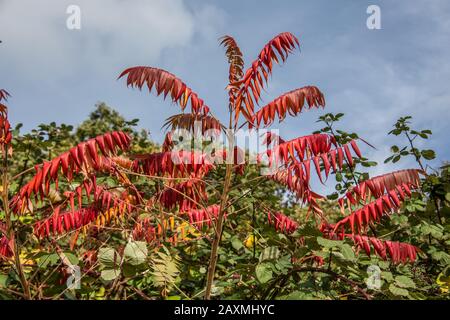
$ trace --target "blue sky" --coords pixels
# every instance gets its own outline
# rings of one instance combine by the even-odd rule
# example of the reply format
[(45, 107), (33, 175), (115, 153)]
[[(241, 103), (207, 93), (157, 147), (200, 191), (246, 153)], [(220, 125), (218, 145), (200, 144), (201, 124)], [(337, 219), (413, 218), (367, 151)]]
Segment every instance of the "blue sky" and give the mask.
[[(263, 101), (268, 102), (283, 92), (307, 85), (316, 85), (324, 92), (327, 102), (326, 109), (309, 111), (278, 126), (284, 138), (291, 138), (309, 133), (318, 128), (315, 119), (326, 112), (342, 112), (346, 114), (341, 126), (348, 131), (355, 131), (376, 146), (378, 150), (364, 149), (365, 155), (379, 162), (386, 158), (390, 145), (402, 143), (399, 139), (386, 136), (398, 116), (412, 115), (417, 128), (431, 128), (434, 134), (428, 146), (438, 150), (438, 159), (432, 164), (437, 165), (450, 158), (448, 139), (450, 116), (450, 2), (445, 0), (423, 1), (403, 0), (395, 1), (268, 1), (149, 0), (145, 1), (98, 0), (94, 1), (56, 0), (0, 0), (0, 87), (8, 90), (13, 96), (9, 102), (11, 123), (22, 122), (27, 131), (41, 123), (53, 121), (76, 124), (85, 119), (96, 103), (102, 101), (115, 108), (128, 118), (140, 118), (141, 127), (148, 129), (156, 141), (162, 140), (161, 126), (165, 118), (179, 111), (177, 107), (145, 92), (127, 89), (123, 81), (116, 80), (119, 73), (127, 67), (137, 65), (159, 66), (178, 75), (213, 108), (215, 113), (224, 118), (227, 111), (227, 64), (217, 40), (221, 35), (230, 34), (238, 41), (249, 65), (267, 41), (280, 32), (289, 31), (299, 37), (302, 52), (295, 52), (282, 67), (276, 67)], [(71, 3), (81, 7), (81, 30), (67, 30), (66, 25), (66, 9)], [(381, 7), (381, 30), (369, 30), (366, 26), (367, 8), (371, 3)], [(375, 168), (373, 173), (413, 166), (413, 161)]]

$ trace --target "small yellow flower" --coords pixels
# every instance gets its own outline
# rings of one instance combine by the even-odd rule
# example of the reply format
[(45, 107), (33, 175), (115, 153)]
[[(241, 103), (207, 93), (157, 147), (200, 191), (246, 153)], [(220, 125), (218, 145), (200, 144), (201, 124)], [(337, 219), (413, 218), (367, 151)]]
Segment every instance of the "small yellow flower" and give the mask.
[(244, 244), (248, 249), (249, 247), (249, 249), (254, 247), (256, 238), (255, 237), (253, 234), (250, 234), (246, 239), (244, 242)]
[(445, 270), (439, 274), (436, 280), (436, 282), (440, 287), (441, 293), (446, 294), (449, 292), (450, 284), (450, 275), (446, 275), (446, 270)]
[(26, 253), (20, 253), (19, 258), (20, 258), (20, 262), (23, 266), (23, 270), (25, 273), (29, 273), (32, 271), (33, 267), (34, 264), (35, 266), (35, 261), (32, 259), (28, 259)]

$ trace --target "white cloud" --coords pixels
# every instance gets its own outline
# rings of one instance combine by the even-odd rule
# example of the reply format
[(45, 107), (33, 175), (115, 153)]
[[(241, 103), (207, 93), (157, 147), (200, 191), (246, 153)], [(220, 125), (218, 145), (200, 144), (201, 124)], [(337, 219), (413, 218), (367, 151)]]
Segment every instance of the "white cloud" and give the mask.
[[(12, 66), (14, 73), (23, 73), (24, 77), (32, 81), (31, 77), (38, 77), (43, 80), (51, 78), (60, 81), (62, 77), (70, 76), (77, 72), (89, 70), (92, 77), (92, 72), (104, 72), (114, 66), (119, 68), (128, 64), (149, 64), (155, 62), (166, 48), (186, 45), (194, 35), (195, 17), (185, 6), (182, 0), (155, 0), (149, 1), (139, 0), (131, 2), (120, 0), (95, 0), (62, 1), (46, 0), (41, 1), (25, 0), (19, 1), (5, 0), (0, 3), (0, 29), (4, 32), (1, 36), (3, 41), (2, 48), (2, 70)], [(77, 4), (81, 10), (81, 30), (69, 30), (66, 26), (66, 20), (69, 16), (65, 11), (70, 4)]]

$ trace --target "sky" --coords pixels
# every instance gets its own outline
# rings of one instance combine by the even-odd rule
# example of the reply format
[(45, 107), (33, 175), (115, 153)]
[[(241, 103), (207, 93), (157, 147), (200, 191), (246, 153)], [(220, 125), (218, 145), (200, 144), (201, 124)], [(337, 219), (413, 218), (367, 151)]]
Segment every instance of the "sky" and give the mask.
[[(282, 93), (308, 85), (317, 85), (326, 96), (326, 109), (307, 111), (272, 127), (280, 130), (281, 136), (286, 139), (308, 134), (321, 127), (314, 121), (326, 112), (346, 113), (340, 125), (343, 130), (356, 132), (377, 148), (362, 147), (365, 156), (382, 164), (372, 170), (372, 174), (416, 166), (412, 159), (393, 165), (382, 165), (392, 145), (406, 143), (401, 138), (386, 135), (399, 116), (412, 115), (416, 128), (433, 130), (433, 137), (420, 147), (437, 149), (437, 159), (430, 164), (436, 167), (450, 158), (448, 143), (450, 116), (450, 0), (349, 1), (302, 1), (242, 0), (236, 1), (188, 0), (79, 0), (0, 0), (0, 86), (11, 93), (9, 118), (13, 124), (22, 122), (26, 131), (51, 121), (76, 125), (85, 119), (98, 102), (105, 102), (129, 119), (139, 118), (141, 127), (149, 130), (153, 139), (160, 142), (163, 138), (162, 124), (167, 117), (179, 111), (178, 107), (151, 94), (127, 88), (123, 80), (116, 79), (127, 66), (146, 65), (166, 69), (184, 80), (222, 119), (226, 119), (228, 66), (217, 38), (227, 34), (232, 35), (240, 45), (248, 67), (267, 42), (280, 32), (289, 31), (299, 37), (301, 50), (290, 56), (285, 64), (275, 67), (262, 101), (267, 103)], [(78, 5), (81, 11), (81, 30), (69, 30), (65, 24), (69, 16), (66, 12), (68, 5)], [(368, 5), (379, 5), (381, 12), (381, 30), (371, 30), (366, 27)]]

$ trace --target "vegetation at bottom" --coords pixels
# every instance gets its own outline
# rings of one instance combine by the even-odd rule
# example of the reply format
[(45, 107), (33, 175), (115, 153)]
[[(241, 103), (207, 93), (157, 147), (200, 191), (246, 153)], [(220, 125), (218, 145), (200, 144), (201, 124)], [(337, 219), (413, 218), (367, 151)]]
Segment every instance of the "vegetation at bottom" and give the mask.
[[(0, 299), (172, 299), (448, 299), (450, 280), (450, 164), (445, 162), (436, 168), (429, 164), (440, 152), (420, 147), (433, 135), (431, 130), (415, 127), (410, 116), (399, 118), (385, 138), (392, 143), (391, 154), (384, 162), (399, 166), (398, 170), (375, 176), (369, 174), (378, 164), (364, 156), (372, 146), (369, 138), (364, 139), (340, 125), (344, 114), (327, 113), (318, 117), (316, 132), (288, 140), (269, 132), (261, 136), (268, 149), (255, 155), (256, 163), (249, 163), (249, 152), (236, 144), (234, 137), (240, 128), (252, 130), (267, 128), (278, 122), (281, 127), (284, 119), (325, 106), (325, 96), (316, 86), (308, 86), (292, 90), (260, 107), (261, 97), (276, 64), (281, 64), (300, 44), (292, 33), (282, 33), (269, 41), (246, 70), (240, 48), (231, 36), (221, 38), (229, 65), (228, 106), (229, 118), (222, 122), (196, 93), (176, 76), (162, 69), (138, 66), (127, 69), (119, 76), (128, 86), (153, 92), (179, 106), (182, 112), (167, 119), (164, 144), (151, 142), (148, 131), (138, 129), (139, 119), (128, 120), (101, 102), (79, 126), (55, 123), (43, 124), (28, 132), (21, 132), (21, 124), (9, 124), (7, 103), (14, 98), (5, 90), (0, 90), (0, 159), (1, 163), (0, 258)], [(192, 132), (191, 138), (176, 133), (180, 130)], [(416, 165), (402, 170), (405, 159)], [(198, 144), (198, 136), (208, 137)], [(225, 135), (226, 144), (217, 140)]]

